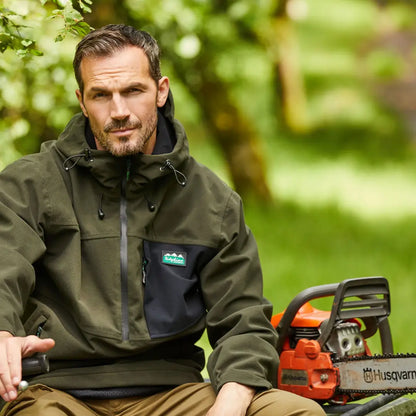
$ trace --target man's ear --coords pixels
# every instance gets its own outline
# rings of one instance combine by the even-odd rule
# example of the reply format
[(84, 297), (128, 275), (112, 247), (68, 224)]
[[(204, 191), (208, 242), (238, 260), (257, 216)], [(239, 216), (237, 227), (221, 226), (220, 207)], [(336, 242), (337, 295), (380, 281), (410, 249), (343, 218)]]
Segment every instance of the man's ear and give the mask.
[(80, 105), (82, 111), (86, 118), (87, 116), (88, 118), (88, 114), (83, 102), (83, 97), (81, 92), (78, 88), (76, 91), (76, 95)]
[(169, 91), (169, 79), (165, 76), (158, 81), (158, 87), (157, 106), (159, 107), (163, 107), (167, 99)]

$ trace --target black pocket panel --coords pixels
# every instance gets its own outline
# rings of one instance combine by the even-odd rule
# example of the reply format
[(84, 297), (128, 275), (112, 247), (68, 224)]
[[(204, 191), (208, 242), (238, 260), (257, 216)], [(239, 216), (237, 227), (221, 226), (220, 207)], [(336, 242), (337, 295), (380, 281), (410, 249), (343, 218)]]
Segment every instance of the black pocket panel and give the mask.
[(144, 294), (144, 306), (147, 325), (151, 338), (157, 338), (169, 336), (182, 332), (200, 320), (206, 312), (200, 289), (199, 274), (201, 270), (215, 254), (215, 250), (207, 247), (194, 245), (177, 245), (144, 241), (143, 281), (145, 285)]

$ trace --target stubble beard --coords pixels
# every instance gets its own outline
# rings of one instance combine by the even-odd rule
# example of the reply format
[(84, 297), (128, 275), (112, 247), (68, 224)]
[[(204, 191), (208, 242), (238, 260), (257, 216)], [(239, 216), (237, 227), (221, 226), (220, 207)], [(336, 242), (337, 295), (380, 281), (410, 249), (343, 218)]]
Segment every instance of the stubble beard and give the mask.
[[(157, 110), (156, 108), (149, 119), (144, 124), (140, 119), (133, 120), (129, 119), (121, 120), (113, 120), (105, 125), (102, 130), (93, 125), (90, 121), (92, 131), (99, 144), (107, 151), (117, 157), (129, 156), (134, 154), (143, 153), (146, 145), (155, 131), (157, 126)], [(120, 129), (136, 129), (133, 133), (123, 136), (116, 137), (111, 135), (111, 130), (118, 130)]]

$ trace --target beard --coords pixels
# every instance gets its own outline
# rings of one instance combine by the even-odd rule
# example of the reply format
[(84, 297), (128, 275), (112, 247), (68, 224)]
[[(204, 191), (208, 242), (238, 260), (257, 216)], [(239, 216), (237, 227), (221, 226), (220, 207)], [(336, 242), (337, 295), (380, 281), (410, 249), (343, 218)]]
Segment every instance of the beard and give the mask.
[[(137, 118), (131, 118), (120, 120), (113, 120), (105, 125), (103, 129), (98, 128), (90, 118), (91, 129), (96, 139), (103, 148), (115, 156), (120, 157), (137, 154), (143, 152), (147, 143), (157, 128), (157, 107), (155, 111), (144, 121)], [(115, 136), (111, 134), (111, 131), (116, 130), (121, 130), (124, 129), (134, 129), (134, 131), (124, 136)]]

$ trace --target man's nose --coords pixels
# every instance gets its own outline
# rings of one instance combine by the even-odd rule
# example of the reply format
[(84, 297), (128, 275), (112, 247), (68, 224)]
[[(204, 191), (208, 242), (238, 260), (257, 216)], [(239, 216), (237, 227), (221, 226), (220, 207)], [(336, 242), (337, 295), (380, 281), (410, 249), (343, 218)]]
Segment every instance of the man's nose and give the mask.
[(129, 109), (125, 100), (121, 95), (116, 94), (112, 96), (111, 109), (111, 117), (114, 119), (123, 119), (127, 118), (130, 114), (130, 113)]

